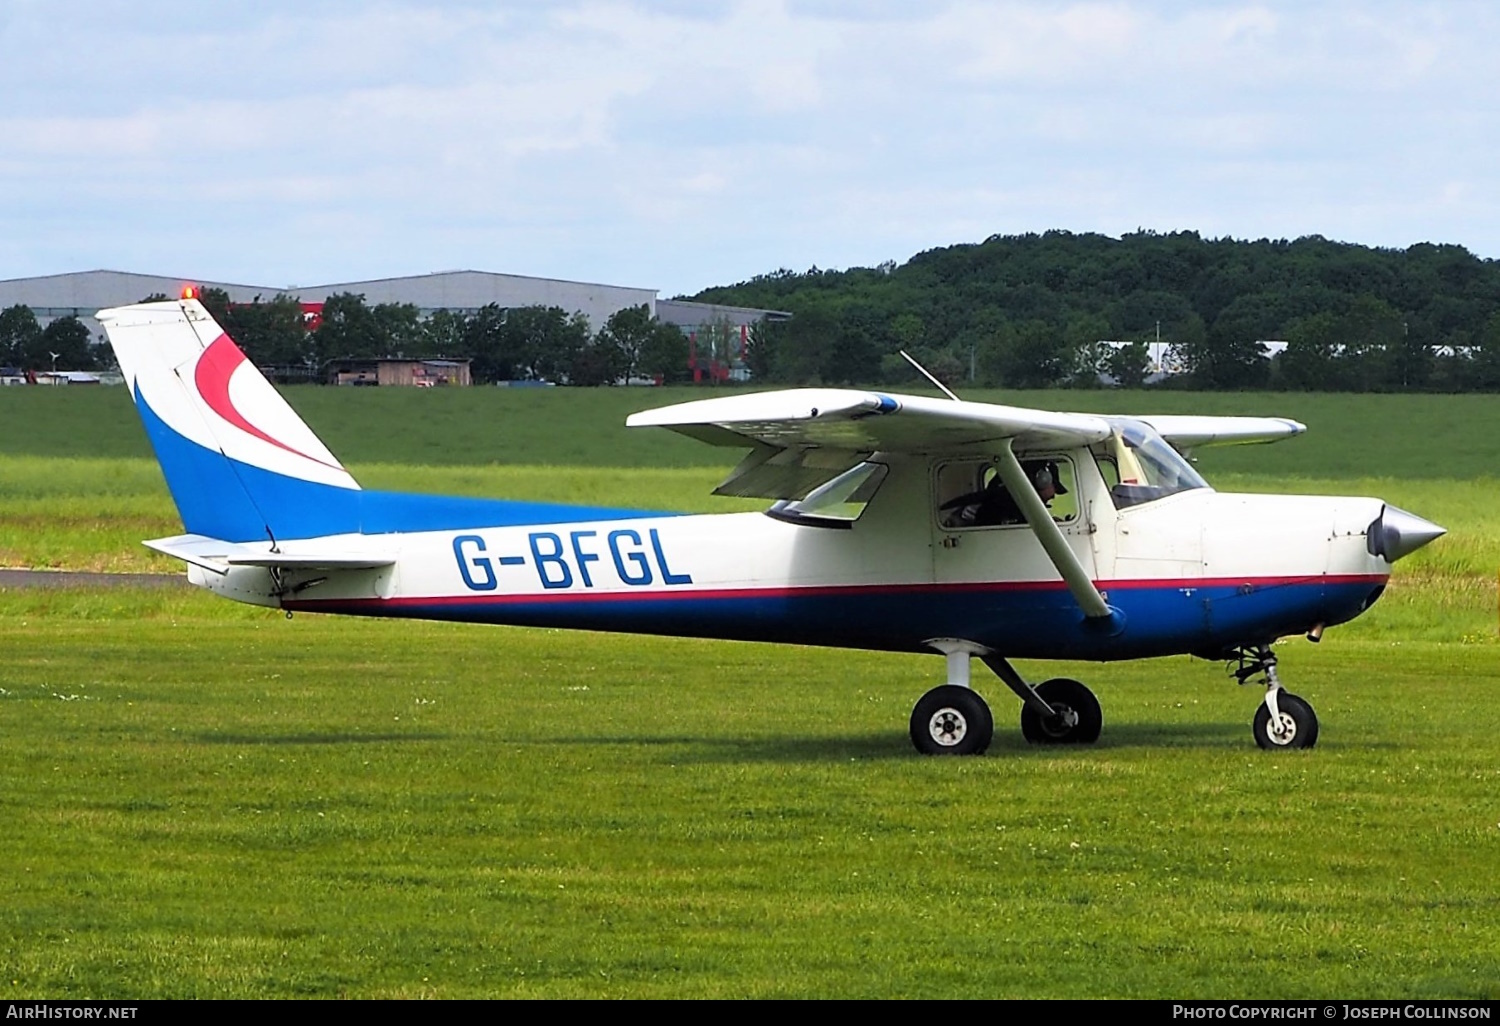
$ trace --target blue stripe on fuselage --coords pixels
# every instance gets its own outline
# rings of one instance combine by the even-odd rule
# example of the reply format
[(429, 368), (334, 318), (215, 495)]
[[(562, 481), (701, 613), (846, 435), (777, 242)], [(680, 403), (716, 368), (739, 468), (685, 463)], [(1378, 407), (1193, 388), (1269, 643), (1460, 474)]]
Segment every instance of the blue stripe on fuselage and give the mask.
[(268, 526), (277, 540), (303, 539), (335, 534), (439, 531), (675, 516), (671, 513), (341, 488), (275, 473), (235, 460), (183, 437), (158, 417), (136, 387), (136, 403), (186, 531), (230, 542), (265, 541)]
[(805, 588), (630, 593), (470, 596), (424, 599), (286, 602), (286, 608), (308, 611), (762, 641), (901, 651), (929, 651), (926, 642), (935, 637), (964, 637), (1012, 657), (1108, 660), (1168, 655), (1264, 641), (1351, 619), (1367, 606), (1382, 583), (1375, 579), (1333, 582), (1312, 578), (1251, 586), (1117, 585), (1110, 590), (1110, 603), (1125, 613), (1125, 629), (1114, 637), (1088, 628), (1073, 597), (1061, 586), (1010, 585)]

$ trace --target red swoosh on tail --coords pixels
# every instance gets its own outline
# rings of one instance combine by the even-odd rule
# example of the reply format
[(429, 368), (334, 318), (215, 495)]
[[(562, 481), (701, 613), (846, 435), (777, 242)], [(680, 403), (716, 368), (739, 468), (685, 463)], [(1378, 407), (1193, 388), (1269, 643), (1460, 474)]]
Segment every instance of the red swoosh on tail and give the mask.
[(334, 469), (342, 468), (315, 458), (272, 437), (248, 421), (234, 406), (229, 395), (229, 383), (234, 372), (247, 358), (226, 333), (221, 335), (202, 353), (195, 370), (195, 385), (208, 407), (224, 420), (242, 431), (290, 453)]

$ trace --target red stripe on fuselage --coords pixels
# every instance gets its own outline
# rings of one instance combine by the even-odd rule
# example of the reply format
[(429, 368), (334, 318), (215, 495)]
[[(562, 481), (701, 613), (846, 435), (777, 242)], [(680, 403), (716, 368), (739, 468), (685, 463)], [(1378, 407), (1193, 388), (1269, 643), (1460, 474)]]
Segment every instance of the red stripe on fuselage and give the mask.
[[(343, 607), (383, 607), (476, 605), (557, 604), (576, 602), (616, 602), (668, 600), (707, 600), (835, 597), (841, 595), (903, 594), (912, 596), (998, 592), (1048, 592), (1067, 591), (1063, 581), (1019, 581), (940, 584), (870, 585), (828, 585), (702, 589), (670, 589), (593, 591), (573, 588), (542, 592), (495, 594), (474, 592), (456, 595), (406, 596), (384, 599), (308, 599), (282, 603), (284, 608), (312, 611), (325, 602)], [(1100, 591), (1149, 589), (1176, 590), (1250, 586), (1255, 589), (1313, 584), (1386, 584), (1389, 574), (1329, 574), (1304, 576), (1148, 579), (1095, 582)]]

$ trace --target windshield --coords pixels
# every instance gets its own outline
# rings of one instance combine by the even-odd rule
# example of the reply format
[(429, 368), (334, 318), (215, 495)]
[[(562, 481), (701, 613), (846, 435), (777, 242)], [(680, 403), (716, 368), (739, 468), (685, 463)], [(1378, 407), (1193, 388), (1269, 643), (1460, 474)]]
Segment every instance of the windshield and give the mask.
[(1182, 455), (1145, 423), (1127, 418), (1106, 417), (1114, 430), (1111, 438), (1103, 444), (1107, 451), (1096, 453), (1100, 468), (1111, 488), (1110, 493), (1116, 507), (1122, 509), (1188, 490), (1209, 487)]
[(848, 527), (861, 515), (884, 479), (888, 468), (882, 463), (862, 462), (822, 485), (800, 500), (780, 500), (766, 513), (779, 519), (822, 526)]

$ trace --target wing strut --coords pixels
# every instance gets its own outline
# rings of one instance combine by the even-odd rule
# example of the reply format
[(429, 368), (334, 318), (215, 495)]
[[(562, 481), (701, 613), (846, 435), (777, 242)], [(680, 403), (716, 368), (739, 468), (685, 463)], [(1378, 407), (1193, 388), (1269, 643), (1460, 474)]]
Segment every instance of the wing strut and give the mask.
[(1123, 627), (1123, 615), (1109, 606), (1070, 547), (1051, 514), (1027, 478), (1011, 447), (1011, 439), (1004, 439), (999, 448), (999, 474), (1049, 558), (1062, 577), (1088, 620), (1111, 625), (1117, 630)]

